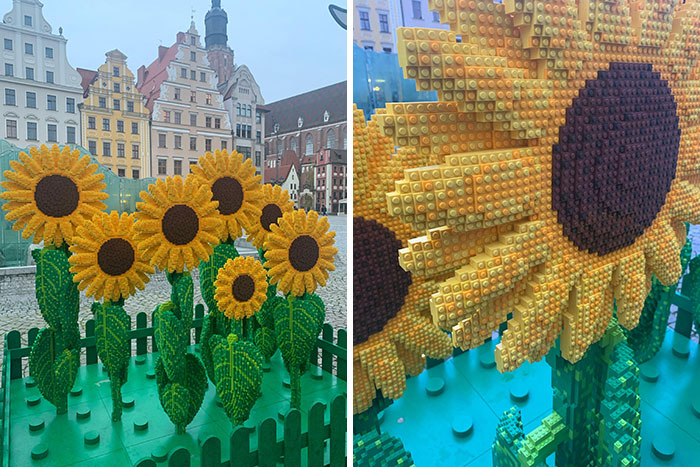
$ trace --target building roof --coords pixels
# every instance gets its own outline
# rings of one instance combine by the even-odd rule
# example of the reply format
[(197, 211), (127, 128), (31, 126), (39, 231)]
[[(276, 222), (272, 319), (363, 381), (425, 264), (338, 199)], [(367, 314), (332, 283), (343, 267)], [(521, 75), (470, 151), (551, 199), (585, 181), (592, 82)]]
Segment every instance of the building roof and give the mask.
[(77, 72), (81, 75), (81, 86), (83, 90), (83, 97), (87, 97), (89, 93), (89, 86), (95, 82), (98, 76), (98, 72), (94, 70), (90, 70), (81, 68), (77, 68)]
[[(275, 124), (279, 124), (278, 134), (282, 134), (299, 131), (298, 119), (303, 118), (302, 130), (339, 122), (346, 121), (347, 105), (347, 81), (338, 83), (271, 103), (265, 105), (270, 111), (266, 117), (265, 126), (265, 136), (272, 136)], [(324, 123), (324, 113), (328, 112), (328, 121)]]
[(168, 77), (167, 68), (171, 61), (174, 60), (178, 52), (178, 45), (185, 40), (184, 33), (178, 33), (176, 43), (169, 47), (159, 46), (158, 51), (158, 57), (147, 67), (141, 66), (138, 70), (138, 79), (136, 87), (146, 98), (146, 106), (152, 113), (154, 100), (158, 98), (160, 94), (160, 86)]
[[(300, 172), (300, 168), (301, 162), (295, 152), (291, 150), (287, 150), (282, 155), (279, 166), (279, 173), (276, 166), (271, 168), (265, 164), (263, 178), (264, 183), (268, 183), (272, 180), (276, 180), (279, 174), (279, 178), (282, 180), (286, 180), (292, 167), (294, 167), (298, 175)], [(267, 160), (275, 160), (277, 156), (268, 156)]]
[(328, 160), (324, 161), (324, 163), (318, 165), (325, 165), (330, 163), (333, 164), (347, 164), (347, 150), (341, 149), (327, 149), (326, 151), (329, 155)]

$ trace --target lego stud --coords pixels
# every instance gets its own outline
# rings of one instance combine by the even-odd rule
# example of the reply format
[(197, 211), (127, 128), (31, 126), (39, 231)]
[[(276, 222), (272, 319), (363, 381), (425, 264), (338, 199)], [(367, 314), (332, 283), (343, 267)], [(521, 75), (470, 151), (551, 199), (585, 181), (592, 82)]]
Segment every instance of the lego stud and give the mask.
[(698, 418), (700, 418), (700, 397), (696, 396), (695, 400), (691, 403), (691, 410), (694, 415)]
[(640, 376), (644, 381), (652, 383), (658, 381), (660, 374), (658, 368), (649, 362), (645, 362), (645, 363), (639, 366)]
[(491, 369), (496, 367), (496, 363), (493, 350), (489, 348), (487, 352), (480, 352), (479, 357), (479, 363), (482, 368), (487, 369)]
[(38, 405), (41, 401), (41, 396), (37, 395), (34, 395), (27, 397), (27, 405), (31, 407)]
[(33, 460), (40, 460), (45, 458), (49, 455), (49, 450), (48, 446), (44, 443), (38, 443), (33, 449), (32, 447), (31, 456)]
[(151, 454), (151, 456), (155, 462), (163, 462), (167, 460), (168, 454), (168, 449), (164, 446), (159, 446), (155, 448), (154, 448)]
[(45, 423), (43, 419), (41, 418), (37, 418), (32, 420), (29, 422), (29, 427), (30, 431), (34, 432), (43, 430)]
[(81, 386), (74, 386), (70, 393), (71, 396), (73, 397), (77, 397), (83, 394), (83, 390)]
[(322, 368), (315, 365), (312, 365), (310, 371), (311, 378), (315, 380), (322, 380), (324, 375), (324, 372)]
[(146, 374), (147, 379), (155, 379), (155, 371), (151, 370), (149, 370)]
[(37, 383), (36, 382), (33, 378), (30, 377), (25, 380), (25, 387), (27, 388), (31, 388), (36, 387)]
[(87, 432), (84, 436), (84, 441), (86, 445), (94, 445), (98, 444), (100, 440), (100, 436), (99, 432), (92, 430)]
[(656, 457), (662, 460), (669, 460), (673, 458), (675, 454), (676, 447), (674, 441), (668, 437), (664, 435), (659, 435), (655, 437), (652, 443), (652, 451)]
[(689, 344), (689, 340), (676, 335), (674, 335), (672, 347), (672, 353), (677, 357), (683, 359), (687, 359), (690, 353)]
[(126, 396), (122, 398), (122, 404), (124, 408), (130, 408), (134, 407), (135, 403), (135, 401), (133, 397), (129, 396)]
[(85, 420), (91, 417), (91, 410), (88, 408), (81, 408), (76, 411), (76, 416), (77, 420)]
[(262, 368), (264, 372), (270, 372), (272, 368), (269, 362), (263, 362)]
[(455, 437), (462, 438), (468, 436), (472, 433), (473, 429), (473, 420), (471, 416), (465, 413), (461, 413), (454, 416), (452, 423), (452, 430)]
[(148, 424), (149, 424), (148, 420), (144, 417), (142, 416), (138, 416), (133, 423), (135, 432), (136, 431), (144, 431), (148, 429)]
[(426, 393), (430, 396), (438, 396), (444, 392), (445, 386), (445, 382), (443, 378), (439, 377), (430, 377), (427, 382), (426, 387)]
[(520, 382), (516, 382), (511, 386), (510, 391), (510, 398), (515, 402), (525, 402), (529, 397), (529, 389), (525, 383)]
[(146, 363), (146, 357), (142, 355), (135, 357), (135, 364), (138, 365), (142, 365)]

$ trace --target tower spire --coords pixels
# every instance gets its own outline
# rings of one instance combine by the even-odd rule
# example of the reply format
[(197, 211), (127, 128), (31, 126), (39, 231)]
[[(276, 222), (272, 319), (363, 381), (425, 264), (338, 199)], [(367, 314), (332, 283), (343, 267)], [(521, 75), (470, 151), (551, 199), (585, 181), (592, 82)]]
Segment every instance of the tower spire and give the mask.
[(207, 50), (214, 46), (220, 46), (227, 47), (227, 26), (228, 20), (226, 12), (221, 7), (221, 0), (212, 0), (212, 7), (207, 13), (205, 17), (205, 43)]

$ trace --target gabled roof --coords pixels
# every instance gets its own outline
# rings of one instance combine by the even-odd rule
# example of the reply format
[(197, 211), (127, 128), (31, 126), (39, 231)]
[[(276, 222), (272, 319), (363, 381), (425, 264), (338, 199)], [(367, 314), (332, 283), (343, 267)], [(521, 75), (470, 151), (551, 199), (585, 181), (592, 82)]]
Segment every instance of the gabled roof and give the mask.
[(167, 68), (171, 61), (174, 60), (178, 52), (179, 41), (169, 47), (159, 46), (158, 51), (158, 58), (151, 63), (147, 68), (141, 67), (138, 72), (138, 81), (136, 87), (146, 98), (146, 106), (152, 113), (154, 100), (158, 98), (160, 94), (160, 86), (167, 78)]
[[(275, 102), (266, 104), (266, 106), (270, 111), (266, 117), (265, 124), (265, 136), (273, 135), (275, 124), (279, 124), (278, 134), (283, 134), (294, 131), (298, 131), (298, 118), (303, 118), (302, 130), (343, 121), (346, 121), (347, 105), (347, 81), (334, 84)], [(330, 119), (324, 123), (324, 114), (327, 110)]]
[(97, 79), (98, 75), (97, 71), (80, 68), (77, 68), (77, 72), (81, 75), (81, 86), (83, 90), (83, 97), (87, 97), (89, 93), (89, 86), (94, 83)]
[[(264, 174), (263, 179), (264, 183), (268, 183), (272, 180), (277, 178), (279, 173), (279, 179), (286, 180), (290, 172), (292, 167), (294, 167), (298, 175), (300, 172), (300, 166), (301, 164), (299, 158), (294, 151), (288, 150), (283, 153), (280, 161), (279, 170), (275, 167), (270, 168), (265, 163), (264, 170)], [(276, 156), (268, 156), (267, 160), (275, 160)]]

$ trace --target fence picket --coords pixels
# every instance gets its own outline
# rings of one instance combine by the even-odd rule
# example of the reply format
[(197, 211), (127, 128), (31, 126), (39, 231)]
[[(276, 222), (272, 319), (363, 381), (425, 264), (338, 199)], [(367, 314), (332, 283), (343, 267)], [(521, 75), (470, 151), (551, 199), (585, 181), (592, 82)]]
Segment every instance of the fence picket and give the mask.
[[(147, 353), (147, 336), (136, 338), (136, 355), (143, 355)], [(147, 314), (144, 312), (139, 312), (136, 317), (136, 329), (143, 329), (147, 327)]]
[(301, 467), (301, 413), (296, 409), (290, 409), (287, 414), (284, 421), (284, 467)]
[[(200, 303), (195, 306), (194, 311), (194, 319), (202, 319), (204, 316), (204, 305)], [(194, 343), (199, 344), (202, 331), (202, 326), (198, 327), (195, 327), (194, 332)]]
[[(347, 382), (347, 353), (345, 356), (337, 355), (336, 358), (336, 373), (337, 377)], [(337, 337), (338, 338), (337, 345), (342, 348), (347, 349), (347, 329), (339, 329)]]
[[(330, 352), (325, 349), (322, 349), (321, 356), (321, 368), (327, 372), (332, 373), (332, 360), (333, 356)], [(322, 336), (323, 340), (334, 343), (333, 333), (333, 329), (329, 323), (325, 323), (323, 326)]]
[(275, 420), (271, 418), (269, 418), (260, 423), (258, 430), (258, 459), (260, 467), (276, 467), (279, 456), (277, 446), (277, 424)]
[(212, 435), (202, 443), (200, 462), (202, 467), (208, 467), (212, 466), (219, 467), (221, 464), (221, 440), (216, 436)]
[(346, 432), (346, 404), (344, 396), (338, 396), (331, 402), (330, 413), (330, 467), (341, 467), (346, 465), (346, 446), (345, 442)]
[(168, 467), (189, 467), (191, 463), (191, 456), (189, 451), (184, 447), (180, 447), (171, 454), (168, 461)]
[(316, 402), (309, 411), (308, 420), (308, 435), (307, 466), (320, 466), (324, 465), (324, 441), (326, 437), (325, 423), (324, 416), (326, 408), (325, 404), (321, 402)]
[[(154, 332), (151, 336), (152, 351), (153, 353), (158, 352), (158, 348), (155, 337), (155, 333)], [(150, 314), (151, 328), (155, 327), (154, 326), (154, 319), (155, 313)]]
[[(22, 361), (21, 357), (15, 357), (12, 352), (12, 349), (17, 349), (21, 347), (21, 335), (19, 331), (13, 330), (8, 333), (6, 337), (7, 347), (6, 345), (6, 350), (10, 352), (10, 375), (11, 379), (15, 379), (22, 378)], [(8, 358), (6, 354), (5, 358)]]
[(239, 425), (234, 431), (230, 439), (230, 467), (252, 467), (258, 464), (251, 458), (250, 447), (250, 429)]
[(36, 327), (32, 327), (28, 332), (28, 346), (31, 347), (35, 341), (40, 329)]

